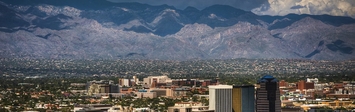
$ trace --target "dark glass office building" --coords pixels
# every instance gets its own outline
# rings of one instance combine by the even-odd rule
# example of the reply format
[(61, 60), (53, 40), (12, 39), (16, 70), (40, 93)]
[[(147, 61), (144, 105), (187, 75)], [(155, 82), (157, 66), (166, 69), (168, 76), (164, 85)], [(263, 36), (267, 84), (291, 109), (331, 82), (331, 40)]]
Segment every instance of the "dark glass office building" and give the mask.
[(281, 104), (279, 87), (278, 80), (272, 76), (268, 75), (267, 75), (265, 76), (264, 76), (260, 79), (259, 79), (257, 83), (256, 100), (256, 112), (281, 112)]

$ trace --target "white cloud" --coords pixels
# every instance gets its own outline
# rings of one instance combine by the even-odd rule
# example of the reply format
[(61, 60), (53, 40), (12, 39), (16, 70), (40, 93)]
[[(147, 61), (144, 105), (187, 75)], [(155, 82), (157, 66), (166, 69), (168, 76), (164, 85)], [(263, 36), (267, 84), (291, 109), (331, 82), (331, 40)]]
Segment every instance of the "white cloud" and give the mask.
[(268, 0), (269, 4), (269, 6), (263, 5), (261, 7), (253, 9), (252, 12), (262, 15), (286, 15), (291, 13), (300, 14), (308, 14), (317, 15), (326, 14), (340, 16), (350, 16), (354, 18), (355, 18), (355, 0)]

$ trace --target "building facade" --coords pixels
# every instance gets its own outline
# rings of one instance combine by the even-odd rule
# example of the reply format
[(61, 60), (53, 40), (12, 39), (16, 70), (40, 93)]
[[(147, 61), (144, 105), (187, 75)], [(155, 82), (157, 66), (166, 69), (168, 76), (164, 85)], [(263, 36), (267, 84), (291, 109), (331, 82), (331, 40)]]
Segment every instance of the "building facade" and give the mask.
[(253, 85), (249, 85), (247, 86), (233, 86), (232, 93), (233, 100), (231, 101), (233, 102), (232, 105), (233, 111), (231, 112), (254, 112), (255, 110), (255, 87)]
[(119, 93), (119, 85), (114, 84), (113, 81), (102, 80), (100, 81), (91, 81), (87, 83), (87, 91), (88, 95), (92, 95), (102, 93)]
[(148, 77), (143, 79), (143, 85), (146, 86), (148, 87), (146, 88), (155, 88), (156, 84), (161, 83), (166, 83), (170, 81), (171, 83), (171, 79), (169, 77), (165, 76), (148, 76)]
[(130, 87), (135, 85), (134, 79), (129, 79), (119, 78), (118, 80), (118, 84), (123, 87)]
[(258, 80), (257, 85), (258, 83), (257, 88), (258, 86), (256, 93), (256, 112), (281, 112), (281, 106), (280, 93), (278, 80), (272, 76), (268, 75), (264, 76)]
[(213, 86), (208, 86), (209, 88), (209, 110), (215, 110), (215, 112), (232, 112), (232, 90), (233, 86), (227, 85), (217, 85)]
[(179, 102), (175, 103), (175, 105), (171, 107), (169, 107), (167, 112), (214, 112), (214, 110), (208, 110), (208, 106), (202, 106), (200, 102)]
[(300, 80), (297, 84), (297, 88), (301, 91), (309, 89), (314, 89), (315, 87), (314, 88), (314, 83), (312, 82), (307, 82), (303, 80)]

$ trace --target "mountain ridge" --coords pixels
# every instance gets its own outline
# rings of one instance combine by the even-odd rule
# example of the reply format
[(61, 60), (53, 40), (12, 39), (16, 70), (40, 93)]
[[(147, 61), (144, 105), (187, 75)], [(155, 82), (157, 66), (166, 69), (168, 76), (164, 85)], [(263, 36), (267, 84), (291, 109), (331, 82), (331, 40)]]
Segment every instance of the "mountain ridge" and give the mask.
[(326, 60), (347, 60), (355, 58), (353, 51), (355, 47), (354, 34), (355, 20), (349, 17), (343, 17), (324, 15), (301, 15), (291, 14), (284, 16), (260, 16), (250, 12), (223, 5), (214, 5), (201, 10), (191, 7), (180, 10), (168, 5), (151, 6), (146, 4), (134, 3), (111, 3), (106, 1), (96, 6), (82, 6), (86, 4), (97, 5), (99, 0), (91, 0), (87, 3), (78, 4), (79, 0), (68, 5), (63, 2), (50, 0), (44, 2), (40, 0), (29, 3), (23, 2), (15, 4), (12, 0), (0, 0), (0, 48), (0, 57), (7, 58), (11, 57), (22, 58), (63, 58), (86, 59), (96, 58), (111, 59), (152, 59), (175, 60), (204, 59), (260, 58), (303, 59)]

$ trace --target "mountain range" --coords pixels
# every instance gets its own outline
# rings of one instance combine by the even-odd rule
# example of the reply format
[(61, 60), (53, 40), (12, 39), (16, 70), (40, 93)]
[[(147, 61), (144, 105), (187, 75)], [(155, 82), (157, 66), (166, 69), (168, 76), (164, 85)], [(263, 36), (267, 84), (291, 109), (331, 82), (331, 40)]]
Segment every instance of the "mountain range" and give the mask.
[(292, 59), (331, 60), (344, 60), (355, 59), (355, 18), (325, 15), (301, 15), (291, 14), (284, 16), (277, 16), (257, 15), (249, 11), (242, 10), (226, 5), (214, 5), (201, 10), (191, 7), (182, 10), (166, 5), (154, 6), (137, 3), (114, 3), (102, 0), (0, 0), (0, 58), (33, 58), (56, 59), (150, 59), (173, 60), (208, 59), (223, 59), (246, 58), (254, 59), (263, 58)]

